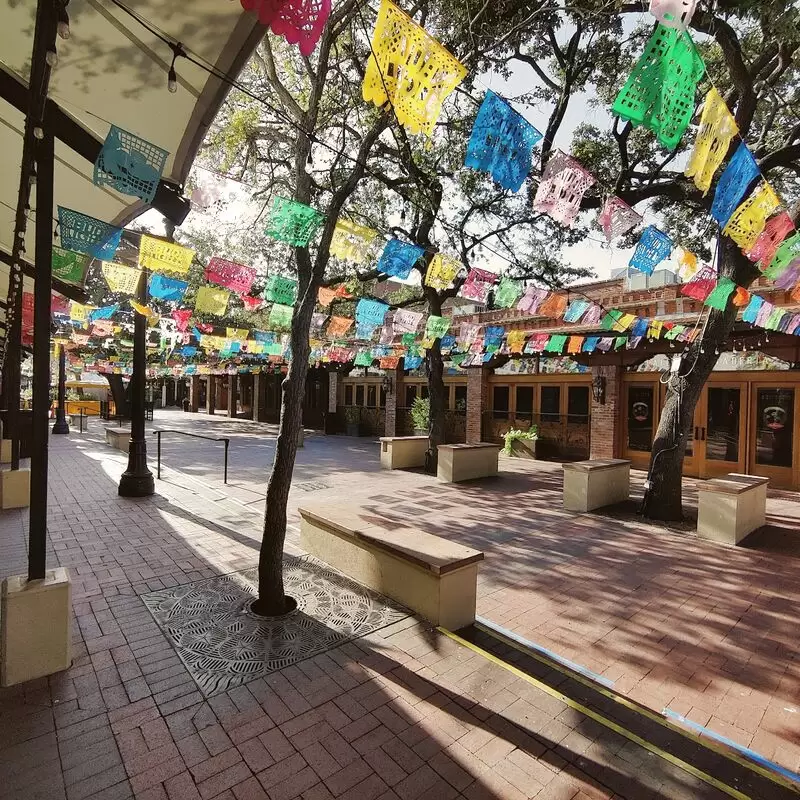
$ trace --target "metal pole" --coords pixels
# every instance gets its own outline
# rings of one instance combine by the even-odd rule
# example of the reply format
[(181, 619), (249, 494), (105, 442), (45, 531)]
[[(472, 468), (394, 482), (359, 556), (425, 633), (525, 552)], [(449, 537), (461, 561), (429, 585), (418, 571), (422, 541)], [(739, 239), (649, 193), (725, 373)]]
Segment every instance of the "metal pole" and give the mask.
[(30, 486), (30, 521), (28, 567), (28, 580), (45, 579), (46, 565), (48, 452), (50, 393), (50, 332), (51, 308), (54, 139), (52, 128), (51, 102), (47, 101), (42, 121), (43, 138), (37, 141), (35, 148), (38, 177), (36, 193), (36, 211), (35, 238), (36, 242), (34, 306), (32, 415), (31, 481)]
[(161, 431), (157, 431), (157, 476), (160, 481), (161, 478)]
[[(147, 465), (147, 455), (145, 434), (146, 342), (148, 319), (136, 311), (134, 323), (134, 339), (133, 370), (131, 378), (131, 434), (128, 467), (121, 477), (118, 489), (119, 496), (139, 497), (152, 495), (155, 491), (154, 478)], [(137, 291), (137, 299), (140, 304), (147, 305), (147, 270), (142, 268)]]
[(224, 441), (224, 484), (227, 484), (228, 470), (228, 455), (229, 439), (225, 438)]
[(59, 351), (58, 395), (56, 414), (56, 421), (52, 429), (52, 434), (69, 434), (70, 430), (66, 420), (65, 407), (65, 384), (66, 380), (65, 359), (65, 352), (63, 344), (59, 344)]

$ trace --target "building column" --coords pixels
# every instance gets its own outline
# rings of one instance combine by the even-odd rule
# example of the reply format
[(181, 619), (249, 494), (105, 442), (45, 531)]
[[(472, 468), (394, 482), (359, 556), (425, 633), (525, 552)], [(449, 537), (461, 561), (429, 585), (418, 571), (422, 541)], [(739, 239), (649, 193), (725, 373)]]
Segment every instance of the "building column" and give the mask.
[(329, 414), (335, 414), (337, 410), (338, 402), (339, 373), (330, 369), (329, 373), (328, 400), (327, 410)]
[(594, 397), (594, 385), (592, 393), (590, 425), (590, 459), (607, 459), (620, 457), (621, 445), (622, 368), (618, 366), (592, 366), (593, 383), (599, 379), (604, 379), (604, 402), (598, 402)]
[(215, 408), (223, 411), (227, 410), (227, 376), (218, 376), (215, 382)]
[(267, 377), (264, 373), (260, 372), (253, 375), (253, 420), (259, 422), (266, 422), (266, 395)]
[(227, 417), (237, 417), (237, 397), (238, 375), (228, 375), (227, 386)]
[(404, 401), (404, 383), (405, 371), (403, 363), (405, 359), (400, 359), (397, 367), (393, 370), (386, 372), (392, 381), (392, 390), (386, 394), (385, 417), (385, 427), (384, 436), (389, 437), (393, 437), (398, 435), (398, 423), (397, 414)]
[(206, 411), (208, 415), (212, 415), (215, 413), (216, 405), (216, 395), (217, 385), (216, 376), (209, 374), (206, 379), (207, 380), (206, 393)]
[(200, 377), (197, 375), (192, 375), (190, 379), (190, 411), (196, 413), (198, 412), (199, 408), (200, 384)]
[(478, 443), (482, 441), (483, 422), (483, 412), (488, 406), (488, 377), (491, 373), (490, 368), (483, 367), (467, 369), (466, 432), (466, 443)]

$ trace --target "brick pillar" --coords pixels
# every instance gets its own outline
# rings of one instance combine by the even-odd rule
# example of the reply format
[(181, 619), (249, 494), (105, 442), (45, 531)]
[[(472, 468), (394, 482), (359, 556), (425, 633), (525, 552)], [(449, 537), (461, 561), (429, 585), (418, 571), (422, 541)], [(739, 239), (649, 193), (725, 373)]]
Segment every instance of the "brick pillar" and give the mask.
[(398, 435), (398, 421), (397, 416), (398, 410), (402, 408), (404, 401), (405, 388), (404, 383), (405, 371), (402, 360), (393, 371), (387, 371), (387, 375), (392, 379), (392, 391), (386, 394), (385, 417), (385, 427), (384, 436), (393, 437)]
[(227, 390), (227, 417), (236, 417), (237, 413), (237, 397), (238, 375), (228, 375)]
[(197, 413), (199, 409), (200, 383), (200, 377), (196, 375), (192, 375), (190, 379), (190, 410), (195, 413)]
[(590, 433), (590, 459), (618, 458), (621, 451), (622, 399), (622, 369), (618, 366), (593, 366), (592, 371), (592, 378), (605, 377), (605, 403), (597, 403), (592, 395), (591, 406)]
[(206, 410), (209, 415), (213, 415), (216, 408), (216, 395), (217, 383), (216, 376), (212, 375), (208, 375), (206, 379), (207, 383), (206, 388)]
[(482, 441), (482, 428), (483, 412), (488, 406), (488, 380), (491, 370), (485, 367), (467, 369), (466, 435), (466, 443), (477, 443)]
[(253, 420), (260, 422), (266, 421), (266, 390), (267, 376), (262, 373), (257, 373), (253, 375)]
[(227, 384), (227, 376), (217, 376), (215, 382), (215, 408), (223, 411), (227, 410), (227, 392), (226, 388)]
[(338, 393), (339, 375), (336, 371), (330, 370), (329, 372), (328, 399), (327, 410), (329, 414), (335, 414), (337, 410), (338, 400)]

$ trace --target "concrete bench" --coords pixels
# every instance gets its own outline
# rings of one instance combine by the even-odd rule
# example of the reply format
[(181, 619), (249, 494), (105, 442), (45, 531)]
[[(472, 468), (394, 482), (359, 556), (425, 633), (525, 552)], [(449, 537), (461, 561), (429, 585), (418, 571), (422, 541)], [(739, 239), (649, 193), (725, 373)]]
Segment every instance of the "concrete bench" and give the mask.
[(475, 444), (451, 444), (438, 446), (438, 455), (437, 478), (445, 482), (459, 482), (481, 477), (496, 476), (498, 472), (498, 457), (501, 446), (493, 443), (477, 443)]
[(129, 452), (129, 443), (131, 436), (131, 429), (108, 427), (105, 430), (105, 437), (106, 443), (119, 450), (125, 452)]
[(765, 524), (766, 510), (766, 494), (768, 478), (738, 474), (729, 474), (723, 477), (701, 482), (698, 487), (698, 523), (697, 532), (699, 537), (732, 545), (736, 545), (749, 534)]
[(607, 460), (593, 460), (563, 464), (563, 505), (567, 511), (585, 512), (627, 500), (630, 493), (630, 461), (621, 459), (609, 459)]
[(419, 530), (405, 527), (387, 528), (391, 523), (352, 506), (321, 505), (299, 508), (301, 519), (300, 543), (303, 549), (362, 584), (403, 604), (434, 624), (453, 630), (472, 624), (475, 619), (478, 563), (485, 557), (482, 552)]
[(429, 436), (404, 436), (400, 437), (380, 437), (381, 446), (380, 457), (381, 468), (390, 470), (414, 467), (423, 467), (425, 463), (425, 455), (429, 446)]

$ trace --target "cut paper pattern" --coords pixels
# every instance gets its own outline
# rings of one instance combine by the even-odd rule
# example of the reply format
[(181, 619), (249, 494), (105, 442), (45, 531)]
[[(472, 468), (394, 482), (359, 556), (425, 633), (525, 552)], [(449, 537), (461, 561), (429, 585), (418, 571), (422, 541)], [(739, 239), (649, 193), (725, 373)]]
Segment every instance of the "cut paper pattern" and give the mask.
[(518, 330), (508, 331), (506, 339), (509, 353), (514, 354), (521, 354), (525, 345), (526, 335), (525, 331)]
[(141, 304), (131, 298), (128, 302), (137, 314), (144, 316), (147, 320), (149, 326), (152, 327), (156, 325), (160, 319), (160, 315), (147, 305)]
[(461, 268), (461, 262), (454, 258), (437, 252), (433, 257), (429, 265), (425, 278), (424, 284), (438, 290), (445, 290), (450, 286)]
[(277, 196), (274, 201), (267, 227), (264, 231), (266, 235), (294, 246), (306, 247), (324, 220), (324, 216), (314, 208), (290, 199)]
[(327, 329), (328, 336), (332, 338), (339, 338), (344, 336), (353, 324), (354, 320), (350, 318), (338, 316), (331, 316)]
[(193, 313), (191, 309), (179, 309), (172, 312), (172, 317), (176, 322), (177, 329), (183, 332), (187, 330), (188, 326), (188, 322)]
[(372, 365), (373, 359), (371, 351), (367, 350), (362, 350), (357, 353), (354, 362), (354, 366), (364, 366), (368, 367)]
[(590, 302), (583, 300), (573, 300), (569, 305), (563, 316), (563, 322), (576, 323), (580, 320), (584, 313), (589, 308)]
[(566, 295), (552, 293), (541, 305), (538, 313), (542, 316), (558, 319), (556, 318), (561, 318), (567, 306), (567, 300)]
[(472, 268), (469, 273), (465, 282), (460, 288), (458, 293), (461, 297), (472, 300), (478, 303), (485, 304), (489, 293), (497, 281), (497, 274), (477, 268)]
[(444, 336), (449, 329), (451, 321), (450, 318), (432, 315), (430, 315), (426, 321), (425, 338), (438, 339)]
[(800, 258), (795, 258), (777, 279), (776, 277), (774, 284), (776, 288), (780, 288), (786, 290), (791, 290), (800, 278)]
[(58, 205), (58, 213), (61, 245), (64, 249), (87, 254), (97, 259), (109, 261), (113, 259), (121, 239), (122, 229), (76, 211)]
[(399, 309), (394, 312), (392, 320), (392, 330), (395, 335), (406, 333), (416, 333), (424, 314), (403, 309)]
[(697, 256), (692, 252), (682, 247), (680, 250), (679, 263), (679, 278), (684, 282), (691, 280), (697, 272), (699, 268)]
[(620, 198), (613, 196), (607, 198), (598, 220), (609, 244), (619, 236), (623, 235), (641, 223), (643, 217)]
[(731, 140), (738, 132), (738, 128), (726, 103), (713, 86), (706, 96), (699, 127), (690, 160), (684, 174), (693, 178), (695, 184), (705, 195), (709, 190), (715, 174), (727, 154)]
[(119, 309), (119, 303), (94, 309), (88, 314), (88, 320), (93, 323), (102, 320), (109, 320)]
[(657, 18), (659, 22), (668, 27), (684, 31), (688, 28), (697, 4), (697, 0), (651, 0), (650, 5), (650, 12)]
[(738, 208), (731, 217), (722, 232), (733, 240), (742, 250), (746, 251), (753, 247), (764, 228), (767, 220), (780, 205), (780, 201), (772, 188), (766, 183), (762, 183)]
[(764, 301), (759, 295), (752, 295), (750, 301), (745, 309), (742, 316), (743, 321), (752, 324), (756, 322), (759, 313)]
[(356, 307), (356, 321), (374, 326), (382, 325), (385, 317), (389, 309), (388, 305), (382, 302), (366, 298), (362, 298), (358, 303)]
[(263, 304), (263, 299), (259, 297), (255, 297), (245, 294), (240, 297), (245, 307), (249, 311), (254, 311), (260, 308)]
[(787, 212), (781, 212), (770, 218), (755, 243), (746, 254), (751, 261), (758, 263), (761, 270), (765, 270), (769, 266), (782, 242), (795, 229), (791, 218)]
[(318, 291), (318, 303), (324, 307), (326, 307), (337, 297), (337, 293), (335, 290), (328, 287), (320, 287)]
[(367, 64), (362, 90), (363, 99), (379, 107), (389, 102), (399, 122), (410, 132), (431, 135), (440, 113), (443, 102), (467, 74), (466, 68), (420, 26), (389, 0), (382, 0), (372, 40), (372, 51)]
[(95, 162), (93, 180), (94, 184), (98, 186), (110, 185), (121, 193), (137, 197), (147, 203), (152, 203), (168, 157), (167, 151), (135, 135), (116, 126), (112, 125)]
[(749, 291), (743, 287), (737, 286), (732, 301), (734, 306), (739, 307), (743, 307), (748, 304), (751, 296)]
[(162, 240), (143, 234), (141, 238), (139, 252), (139, 265), (152, 271), (185, 274), (189, 271), (195, 254), (195, 250), (173, 243)]
[(697, 84), (704, 73), (704, 64), (688, 33), (659, 23), (646, 45), (643, 53), (613, 104), (612, 113), (624, 120), (651, 129), (661, 144), (669, 150), (675, 149), (689, 124), (695, 108), (695, 96)]
[(379, 326), (372, 323), (356, 320), (356, 339), (371, 340), (373, 336), (378, 327)]
[(84, 284), (86, 273), (89, 263), (89, 257), (85, 254), (77, 253), (53, 245), (52, 252), (52, 272), (53, 278), (57, 278), (64, 282), (79, 286)]
[(712, 216), (721, 227), (725, 226), (733, 213), (740, 204), (749, 187), (760, 174), (757, 163), (744, 142), (742, 142), (729, 162), (719, 181), (717, 186), (711, 211)]
[(214, 256), (209, 261), (204, 273), (205, 280), (218, 284), (239, 294), (245, 294), (249, 293), (257, 273), (254, 268)]
[(653, 225), (649, 225), (644, 230), (629, 263), (631, 267), (647, 274), (651, 274), (655, 266), (670, 256), (673, 248), (672, 239)]
[(230, 292), (224, 289), (220, 289), (212, 287), (202, 286), (198, 288), (195, 303), (195, 310), (202, 313), (206, 313), (218, 316), (224, 316), (226, 311)]
[(494, 303), (495, 308), (510, 308), (517, 303), (523, 292), (523, 288), (520, 282), (504, 276), (501, 280), (495, 294)]
[(722, 275), (719, 279), (715, 287), (704, 300), (704, 304), (720, 311), (724, 311), (728, 303), (729, 298), (736, 288), (736, 284), (728, 277)]
[(504, 188), (515, 192), (520, 189), (530, 171), (533, 148), (543, 135), (506, 102), (491, 91), (487, 91), (474, 124), (467, 148), (465, 163), (467, 167), (487, 172)]
[(764, 274), (769, 280), (774, 280), (780, 276), (790, 265), (795, 259), (800, 258), (800, 233), (795, 233), (794, 235), (783, 242), (778, 249), (769, 267)]
[(395, 239), (391, 239), (387, 243), (379, 260), (376, 268), (378, 272), (406, 280), (414, 266), (424, 254), (424, 248)]
[(692, 280), (681, 287), (681, 294), (688, 297), (702, 301), (704, 301), (716, 286), (717, 278), (716, 272), (710, 267), (707, 266), (700, 269)]
[(114, 292), (131, 295), (136, 293), (141, 275), (141, 270), (133, 267), (129, 267), (111, 262), (103, 262), (101, 269), (103, 275), (110, 290)]
[(592, 304), (583, 316), (582, 323), (585, 325), (594, 325), (599, 322), (603, 312), (602, 307), (598, 304)]
[(297, 299), (298, 285), (297, 280), (280, 275), (273, 274), (269, 278), (264, 293), (264, 299), (270, 302), (286, 305), (294, 305)]
[(149, 292), (152, 297), (162, 300), (171, 301), (180, 301), (183, 297), (188, 286), (187, 282), (167, 277), (155, 272), (151, 277), (149, 283)]
[(293, 312), (294, 310), (292, 306), (275, 303), (270, 310), (269, 319), (269, 323), (270, 327), (280, 329), (287, 329), (291, 327)]
[(257, 14), (262, 25), (269, 26), (274, 34), (282, 37), (290, 44), (297, 45), (302, 55), (307, 57), (312, 54), (321, 36), (331, 11), (331, 0), (241, 0), (241, 4), (244, 9)]
[(369, 260), (376, 247), (378, 232), (370, 228), (362, 226), (348, 220), (338, 220), (335, 227), (329, 250), (330, 255), (340, 260), (358, 263), (363, 263)]
[(565, 226), (572, 227), (579, 213), (581, 200), (587, 189), (595, 183), (595, 178), (574, 159), (560, 151), (555, 150), (549, 159), (543, 173), (533, 204), (534, 210), (547, 214)]

